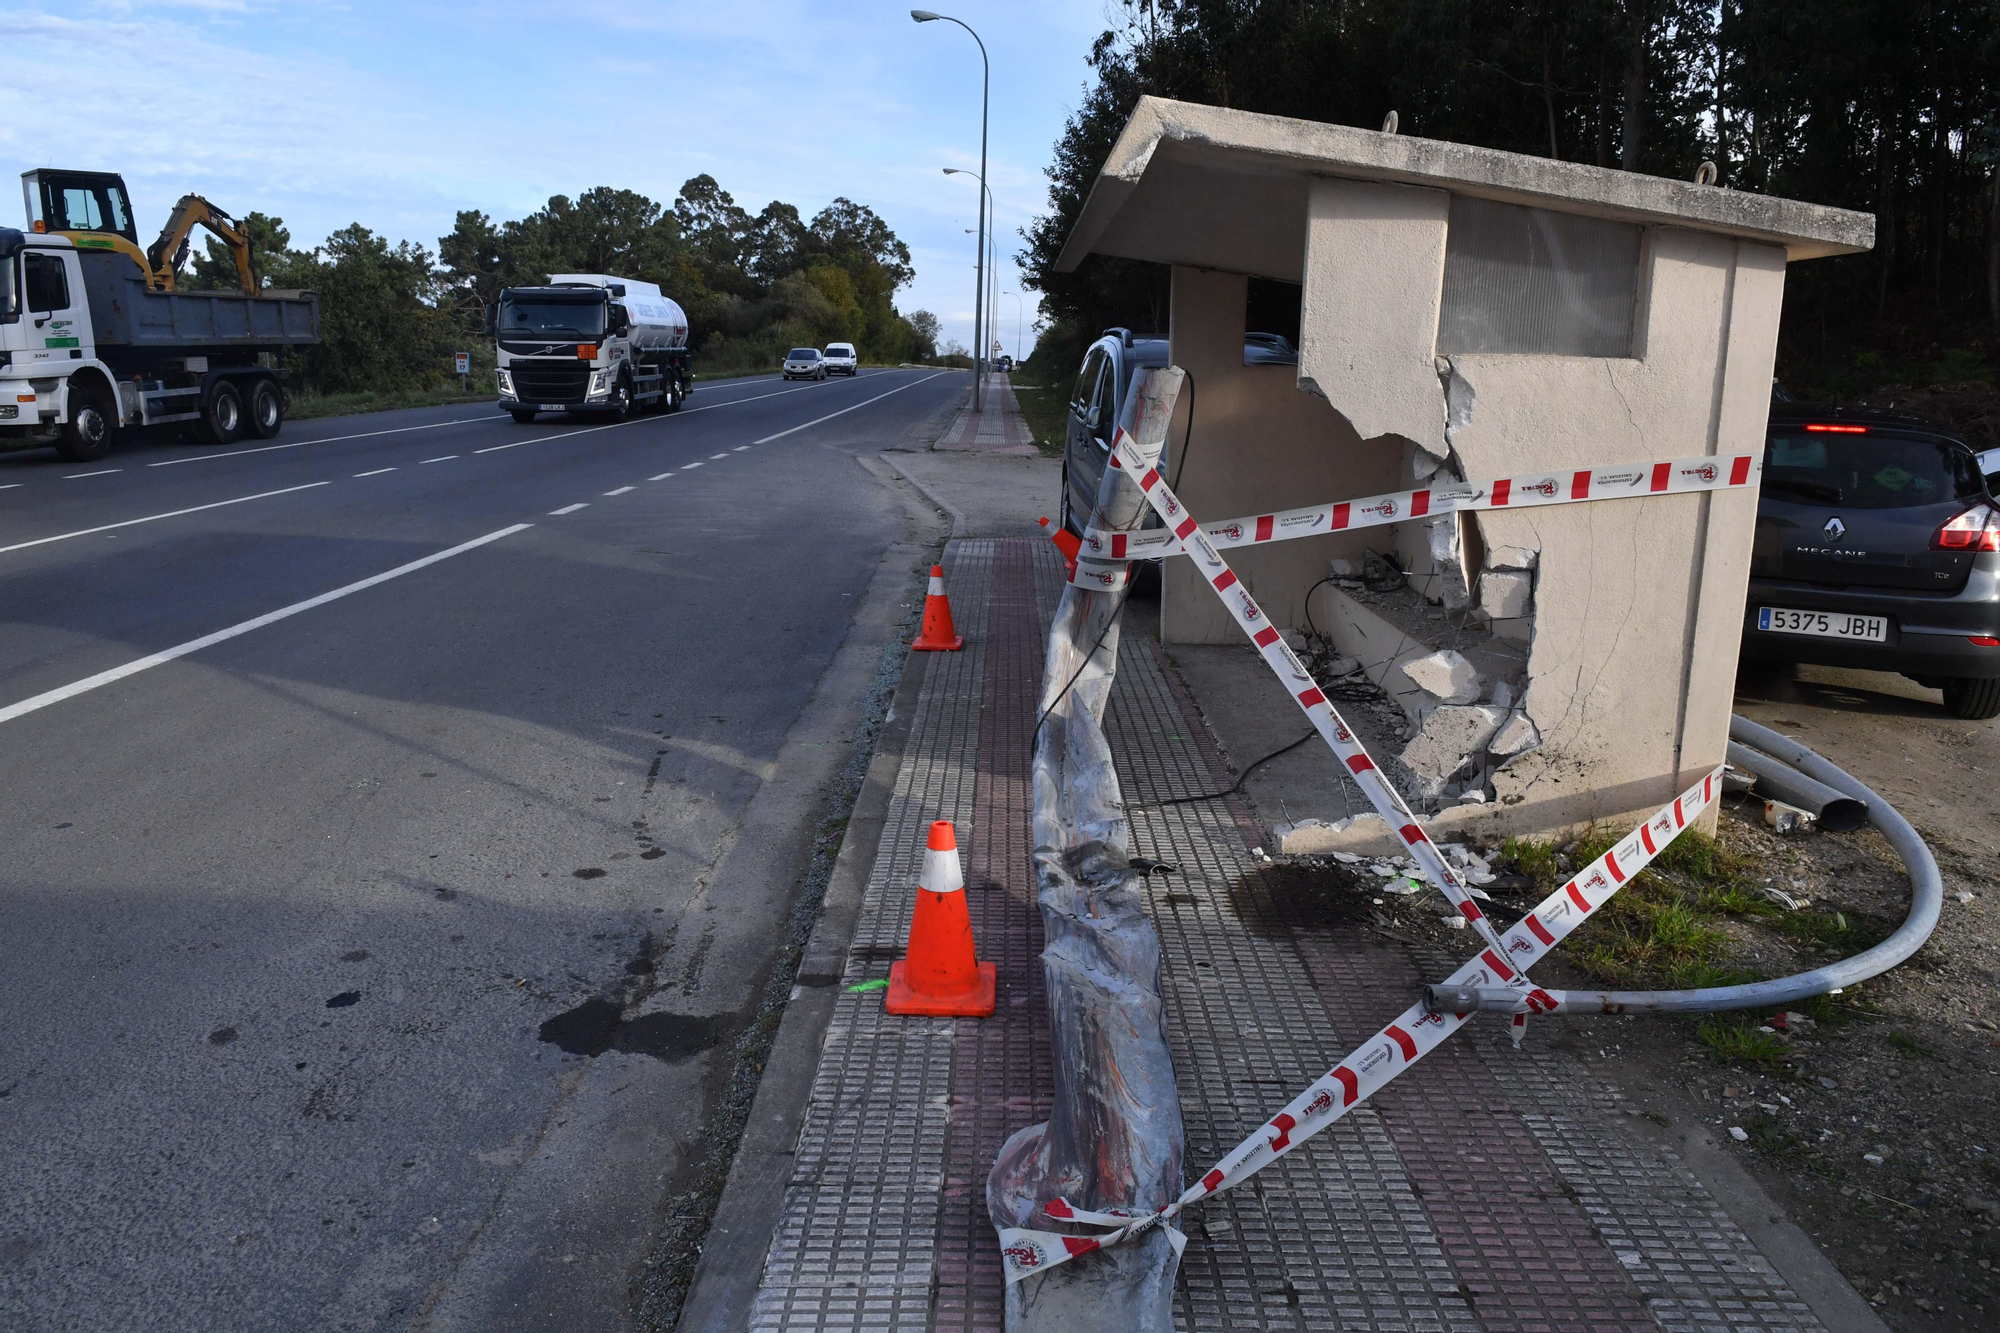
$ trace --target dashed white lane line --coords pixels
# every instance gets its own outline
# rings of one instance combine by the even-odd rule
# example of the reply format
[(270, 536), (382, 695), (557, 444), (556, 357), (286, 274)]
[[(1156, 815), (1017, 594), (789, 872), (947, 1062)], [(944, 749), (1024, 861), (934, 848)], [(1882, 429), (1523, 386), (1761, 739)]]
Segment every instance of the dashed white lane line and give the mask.
[(123, 468), (114, 468), (80, 474), (67, 474), (61, 479), (78, 479), (106, 475), (121, 472)]
[(362, 478), (380, 475), (397, 470), (399, 469), (395, 467), (387, 467), (352, 475), (356, 478)]
[(367, 432), (234, 450), (220, 453), (205, 453), (148, 464), (149, 467), (169, 466), (194, 461), (206, 461), (229, 457), (365, 438), (493, 420), (492, 417), (481, 416)]
[(0, 724), (165, 663), (456, 556), (532, 527), (522, 522), (347, 585), (66, 685), (0, 708)]
[(550, 512), (550, 516), (562, 516), (576, 512), (587, 506), (587, 502), (579, 502)]
[(451, 454), (423, 460), (421, 460), (421, 464), (427, 464), (459, 458), (458, 454)]
[(726, 451), (710, 456), (710, 461), (724, 459), (728, 456), (728, 452)]
[(748, 445), (735, 447), (731, 452), (742, 452), (750, 449), (754, 446)]
[(7, 484), (0, 484), (0, 490), (19, 488), (23, 483), (9, 483)]
[(54, 535), (0, 547), (0, 554), (6, 553), (76, 537), (247, 502), (329, 485), (329, 481), (319, 481), (176, 510)]
[(667, 472), (648, 478), (648, 481), (657, 481), (671, 478), (675, 474), (671, 472)]
[(884, 393), (805, 423), (757, 440), (752, 444), (765, 444), (785, 437), (864, 407), (949, 372), (939, 372), (919, 379), (910, 381)]
[(703, 461), (698, 460), (682, 466), (681, 470), (689, 470), (700, 467), (705, 465)]
[(624, 494), (635, 489), (632, 485), (628, 485), (603, 493), (606, 498)]

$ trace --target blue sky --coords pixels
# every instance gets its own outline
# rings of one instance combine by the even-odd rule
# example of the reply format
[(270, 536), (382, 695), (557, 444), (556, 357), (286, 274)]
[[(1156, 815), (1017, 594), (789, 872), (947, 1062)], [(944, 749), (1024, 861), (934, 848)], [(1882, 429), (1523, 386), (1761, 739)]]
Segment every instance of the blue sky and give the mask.
[[(237, 214), (255, 209), (283, 217), (297, 244), (311, 244), (350, 221), (434, 248), (462, 207), (507, 219), (598, 184), (634, 189), (667, 203), (687, 177), (707, 171), (753, 213), (775, 197), (810, 215), (840, 194), (875, 208), (912, 249), (917, 277), (897, 303), (938, 313), (948, 337), (970, 343), (975, 183), (940, 168), (978, 166), (980, 66), (973, 40), (949, 23), (913, 24), (906, 6), (842, 0), (726, 4), (657, 0), (620, 4), (267, 3), (263, 0), (8, 0), (11, 80), (0, 86), (0, 161), (9, 182), (34, 165), (121, 170), (132, 189), (142, 235), (149, 237), (179, 194), (194, 190)], [(982, 0), (939, 7), (977, 28), (993, 62), (989, 172), (1000, 229), (1000, 288), (1017, 293), (1016, 232), (1044, 207), (1051, 146), (1083, 92), (1088, 47), (1107, 19), (1097, 0)], [(1013, 351), (1016, 300), (1001, 296), (998, 334)], [(17, 204), (5, 203), (0, 220), (18, 226)]]

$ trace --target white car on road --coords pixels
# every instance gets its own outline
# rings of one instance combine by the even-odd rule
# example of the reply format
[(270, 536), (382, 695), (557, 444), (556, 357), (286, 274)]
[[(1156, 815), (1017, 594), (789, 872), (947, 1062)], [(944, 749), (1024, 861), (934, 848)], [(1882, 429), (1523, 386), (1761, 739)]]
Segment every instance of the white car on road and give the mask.
[(791, 349), (783, 365), (783, 378), (788, 381), (793, 379), (824, 380), (829, 376), (825, 360), (817, 348), (805, 347)]
[(824, 350), (823, 358), (828, 374), (844, 374), (852, 377), (858, 374), (858, 352), (852, 343), (830, 343)]

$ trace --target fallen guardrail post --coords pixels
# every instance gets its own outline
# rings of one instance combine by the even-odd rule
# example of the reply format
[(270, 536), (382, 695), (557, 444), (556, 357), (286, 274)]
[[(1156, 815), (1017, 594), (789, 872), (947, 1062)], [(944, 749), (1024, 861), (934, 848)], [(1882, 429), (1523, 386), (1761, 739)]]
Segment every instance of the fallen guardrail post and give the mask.
[[(1049, 636), (1033, 770), (1034, 865), (1047, 946), (1042, 955), (1049, 997), (1055, 1095), (1050, 1121), (1016, 1132), (1004, 1145), (988, 1178), (988, 1208), (1005, 1249), (1010, 1232), (1033, 1232), (1065, 1257), (1097, 1248), (1102, 1222), (1156, 1213), (1181, 1193), (1184, 1137), (1160, 994), (1160, 944), (1137, 888), (1152, 867), (1132, 864), (1128, 828), (1102, 719), (1115, 671), (1118, 631), (1128, 580), (1123, 567), (1094, 582), (1081, 571), (1062, 595)], [(1064, 1267), (1040, 1261), (1032, 1245), (1007, 1257), (1006, 1326), (1011, 1333), (1073, 1333), (1077, 1330), (1173, 1333), (1172, 1297), (1182, 1241), (1178, 1232), (1162, 1231), (1087, 1265)], [(1157, 460), (1183, 379), (1179, 369), (1145, 371), (1136, 376), (1121, 413), (1121, 434), (1139, 455)], [(1136, 528), (1146, 512), (1146, 500), (1127, 471), (1107, 467), (1092, 521), (1106, 529)]]

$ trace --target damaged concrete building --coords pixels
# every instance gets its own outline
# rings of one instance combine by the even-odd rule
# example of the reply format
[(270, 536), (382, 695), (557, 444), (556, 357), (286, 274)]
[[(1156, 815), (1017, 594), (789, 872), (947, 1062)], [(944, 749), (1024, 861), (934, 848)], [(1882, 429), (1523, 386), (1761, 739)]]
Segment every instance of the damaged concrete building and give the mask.
[[(1424, 483), (1762, 452), (1787, 262), (1868, 250), (1874, 234), (1870, 215), (1684, 182), (1400, 135), (1145, 98), (1116, 142), (1057, 264), (1067, 272), (1095, 253), (1171, 265), (1171, 358), (1190, 374), (1164, 468), (1203, 522), (1402, 490)], [(1364, 736), (1442, 836), (1548, 832), (1648, 813), (1724, 756), (1757, 501), (1754, 488), (1512, 512), (1457, 513), (1231, 552), (1232, 563), (1277, 625), (1314, 625), (1401, 708), (1392, 735)], [(1160, 631), (1167, 645), (1236, 643), (1240, 632), (1185, 560), (1166, 561)], [(1246, 364), (1245, 333), (1251, 282), (1297, 284), (1298, 365)], [(1373, 815), (1313, 821), (1283, 844), (1287, 850), (1371, 850), (1394, 845)]]

